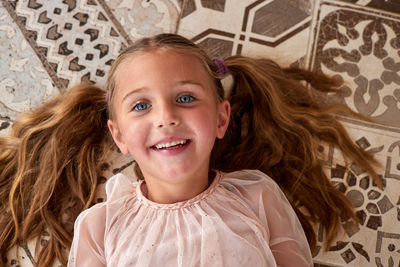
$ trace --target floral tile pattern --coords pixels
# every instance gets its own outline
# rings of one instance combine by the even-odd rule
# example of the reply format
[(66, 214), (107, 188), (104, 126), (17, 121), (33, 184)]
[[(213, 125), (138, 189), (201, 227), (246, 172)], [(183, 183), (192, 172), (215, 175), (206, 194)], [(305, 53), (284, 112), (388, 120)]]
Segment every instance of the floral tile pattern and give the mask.
[(19, 113), (27, 110), (41, 103), (43, 99), (46, 99), (51, 96), (58, 93), (58, 90), (52, 86), (52, 82), (34, 51), (25, 40), (23, 35), (19, 29), (13, 25), (13, 21), (5, 8), (0, 8), (0, 38), (1, 42), (0, 51), (0, 60), (1, 64), (0, 71), (0, 131), (7, 129), (11, 122)]
[[(383, 167), (378, 170), (382, 184), (382, 189), (374, 182), (370, 178), (364, 171), (354, 164), (346, 168), (341, 152), (332, 147), (324, 147), (328, 152), (329, 157), (324, 159), (327, 164), (327, 172), (330, 176), (334, 185), (347, 196), (354, 205), (359, 222), (359, 226), (351, 225), (343, 229), (342, 237), (327, 251), (323, 251), (324, 245), (323, 232), (320, 228), (318, 240), (320, 248), (314, 256), (316, 262), (328, 264), (339, 264), (339, 266), (390, 266), (387, 261), (400, 259), (400, 250), (395, 249), (400, 243), (397, 233), (400, 228), (399, 181), (394, 175), (387, 175), (391, 170), (395, 169), (399, 172), (398, 166), (400, 162), (400, 152), (399, 148), (394, 154), (394, 146), (399, 143), (400, 134), (381, 129), (377, 131), (368, 127), (346, 122), (344, 124), (357, 145), (375, 155)], [(388, 242), (387, 246), (382, 247), (382, 241)], [(391, 240), (387, 239), (383, 240), (383, 236), (391, 237)], [(379, 261), (384, 265), (375, 265)], [(397, 162), (394, 166), (392, 162)], [(380, 250), (376, 249), (380, 246)]]
[(365, 12), (365, 8), (360, 8), (353, 6), (343, 5), (339, 2), (323, 2), (318, 15), (320, 19), (316, 22), (315, 29), (316, 39), (311, 47), (310, 60), (310, 68), (315, 71), (337, 76), (344, 81), (342, 88), (346, 93), (345, 97), (331, 97), (332, 101), (344, 104), (356, 111), (382, 124), (400, 128), (400, 78), (399, 72), (400, 68), (400, 16), (378, 11)]
[[(314, 256), (314, 267), (352, 266), (400, 266), (400, 27), (400, 1), (394, 0), (214, 0), (66, 0), (45, 1), (41, 0), (0, 0), (0, 135), (6, 135), (18, 115), (77, 83), (88, 82), (103, 86), (110, 65), (121, 50), (139, 38), (163, 32), (177, 32), (204, 46), (211, 55), (226, 57), (233, 54), (269, 57), (284, 65), (303, 66), (317, 72), (322, 72), (343, 80), (342, 89), (346, 92), (346, 96), (328, 95), (329, 103), (342, 103), (373, 120), (369, 122), (346, 116), (339, 117), (358, 146), (374, 154), (382, 166), (378, 171), (382, 182), (382, 188), (375, 184), (366, 173), (355, 165), (346, 166), (341, 154), (335, 147), (321, 144), (327, 174), (332, 178), (332, 183), (348, 197), (353, 204), (361, 224), (344, 228), (340, 237), (328, 250), (324, 252), (324, 232), (318, 225), (318, 249)], [(134, 160), (114, 152), (104, 166), (103, 186), (109, 176), (121, 171), (135, 179), (132, 169)], [(21, 245), (10, 252), (8, 266), (33, 266), (35, 248), (33, 242)], [(104, 201), (104, 187), (99, 188), (97, 202)], [(39, 242), (46, 244), (46, 232)]]

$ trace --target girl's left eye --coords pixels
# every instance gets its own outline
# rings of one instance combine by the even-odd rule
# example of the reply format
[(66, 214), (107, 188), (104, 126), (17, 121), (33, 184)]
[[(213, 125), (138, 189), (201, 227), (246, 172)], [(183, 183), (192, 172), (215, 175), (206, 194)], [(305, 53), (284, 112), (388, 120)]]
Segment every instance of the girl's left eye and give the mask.
[(194, 101), (196, 99), (193, 96), (189, 95), (182, 95), (184, 96), (180, 96), (177, 100), (178, 103), (189, 103)]

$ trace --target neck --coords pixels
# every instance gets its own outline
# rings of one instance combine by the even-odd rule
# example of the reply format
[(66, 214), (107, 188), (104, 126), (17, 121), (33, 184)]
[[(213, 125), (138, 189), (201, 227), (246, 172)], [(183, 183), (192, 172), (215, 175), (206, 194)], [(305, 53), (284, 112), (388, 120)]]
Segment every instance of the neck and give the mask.
[(207, 173), (200, 175), (196, 175), (196, 177), (180, 182), (164, 182), (157, 179), (145, 178), (146, 185), (147, 191), (147, 198), (152, 201), (157, 203), (166, 204), (170, 204), (188, 200), (196, 196), (206, 190), (211, 183), (215, 174), (211, 174)]

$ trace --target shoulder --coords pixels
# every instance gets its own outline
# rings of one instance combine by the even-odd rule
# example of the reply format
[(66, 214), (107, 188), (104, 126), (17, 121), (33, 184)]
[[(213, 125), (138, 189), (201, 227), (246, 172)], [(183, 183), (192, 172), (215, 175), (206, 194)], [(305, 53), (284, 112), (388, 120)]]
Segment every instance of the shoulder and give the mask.
[(106, 201), (101, 203), (96, 204), (80, 213), (75, 222), (75, 226), (79, 225), (84, 226), (86, 222), (101, 221), (106, 221), (105, 219), (111, 216), (114, 212), (119, 210), (121, 203), (125, 201), (127, 198), (136, 196), (134, 194), (137, 182), (133, 182), (126, 176), (122, 174), (117, 174), (108, 179), (106, 186)]
[(270, 177), (266, 174), (258, 170), (242, 170), (229, 173), (222, 173), (222, 176), (220, 184), (231, 194), (236, 195), (236, 198), (240, 199), (245, 202), (253, 208), (258, 209), (260, 205), (280, 202), (282, 201), (287, 202), (286, 197), (276, 182)]
[(74, 234), (73, 241), (71, 247), (72, 254), (76, 254), (81, 246), (82, 242), (84, 244), (90, 243), (101, 244), (102, 247), (105, 231), (105, 220), (106, 214), (105, 203), (99, 203), (84, 211), (79, 215), (75, 221), (74, 228)]
[(136, 187), (138, 184), (138, 182), (134, 181), (127, 176), (121, 173), (115, 175), (108, 179), (108, 180), (105, 187), (106, 191), (107, 202), (110, 203), (119, 199), (123, 198), (127, 196), (132, 196), (136, 191)]

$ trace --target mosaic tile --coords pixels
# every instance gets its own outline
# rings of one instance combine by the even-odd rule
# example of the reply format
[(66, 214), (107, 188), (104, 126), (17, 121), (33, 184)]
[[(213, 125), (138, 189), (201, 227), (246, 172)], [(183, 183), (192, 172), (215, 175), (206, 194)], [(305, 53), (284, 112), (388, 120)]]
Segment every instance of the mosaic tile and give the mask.
[[(399, 117), (398, 113), (400, 106), (396, 104), (399, 87), (399, 46), (396, 42), (399, 38), (399, 16), (365, 8), (356, 7), (334, 1), (321, 1), (321, 6), (317, 10), (313, 27), (317, 34), (311, 49), (316, 54), (311, 54), (310, 66), (314, 70), (341, 77), (346, 83), (347, 99), (340, 99), (336, 98), (333, 102), (343, 103), (380, 123), (368, 123), (352, 118), (341, 118), (350, 122), (345, 126), (352, 134), (355, 141), (362, 148), (375, 154), (383, 166), (381, 173), (384, 190), (379, 189), (362, 171), (352, 166), (354, 176), (349, 175), (341, 181), (337, 179), (338, 174), (346, 176), (343, 172), (335, 171), (336, 177), (332, 179), (340, 190), (347, 195), (354, 205), (361, 226), (346, 229), (340, 242), (347, 241), (347, 245), (335, 251), (324, 252), (320, 250), (315, 259), (327, 263), (350, 266), (399, 266), (399, 254), (395, 248), (399, 241), (398, 235), (393, 235), (400, 226), (400, 210), (398, 206), (400, 186), (400, 154)], [(389, 244), (380, 247), (384, 234), (391, 237)], [(330, 161), (335, 162), (340, 156), (335, 150)]]
[(340, 78), (344, 81), (341, 88), (346, 93), (342, 95), (329, 95), (330, 102), (341, 103), (379, 123), (392, 127), (400, 128), (400, 79), (400, 14), (396, 15), (350, 5), (335, 1), (322, 1), (313, 26), (315, 34), (315, 39), (308, 57), (309, 65), (312, 70)]
[[(210, 4), (214, 1), (188, 1), (183, 11), (183, 17), (180, 24), (179, 33), (206, 47), (211, 55), (226, 57), (233, 54), (238, 54), (258, 56), (263, 55), (275, 60), (284, 65), (289, 65), (300, 60), (306, 53), (311, 19), (312, 1), (306, 0), (244, 1), (232, 0), (230, 1), (220, 1)], [(297, 49), (292, 49), (295, 44)]]
[[(396, 0), (251, 0), (247, 1), (235, 0), (59, 0), (55, 1), (33, 0), (0, 0), (0, 97), (0, 135), (8, 134), (14, 118), (23, 111), (39, 104), (43, 99), (81, 81), (104, 85), (109, 66), (121, 50), (138, 38), (162, 32), (178, 32), (207, 48), (211, 54), (225, 57), (236, 53), (252, 56), (266, 56), (284, 65), (301, 65), (305, 63), (310, 69), (339, 77), (344, 81), (342, 88), (348, 94), (343, 97), (328, 95), (331, 103), (342, 103), (373, 119), (373, 123), (346, 116), (339, 116), (359, 147), (375, 155), (382, 165), (378, 170), (383, 186), (379, 187), (361, 168), (354, 164), (346, 165), (341, 152), (331, 145), (321, 143), (319, 150), (328, 175), (337, 189), (347, 195), (354, 206), (361, 225), (349, 224), (328, 251), (324, 252), (324, 231), (317, 225), (318, 248), (314, 256), (315, 267), (353, 266), (399, 266), (400, 252), (400, 172), (400, 12)], [(104, 176), (100, 178), (96, 201), (101, 203), (105, 198), (104, 185), (109, 176), (121, 171), (136, 180), (133, 172), (134, 160), (115, 151), (103, 165)], [(18, 246), (19, 258), (15, 249), (10, 252), (8, 266), (33, 266), (34, 242)], [(40, 238), (40, 244), (46, 244), (47, 238), (45, 234)]]

